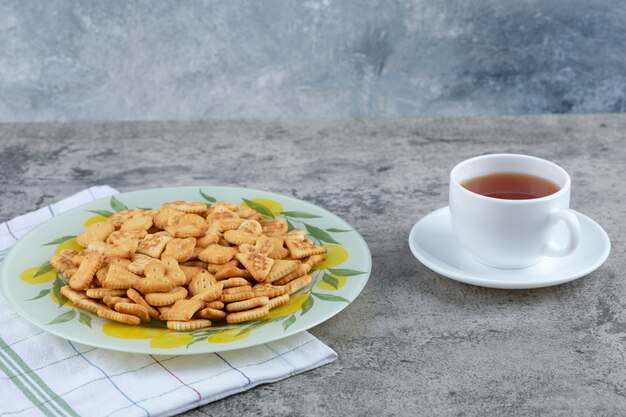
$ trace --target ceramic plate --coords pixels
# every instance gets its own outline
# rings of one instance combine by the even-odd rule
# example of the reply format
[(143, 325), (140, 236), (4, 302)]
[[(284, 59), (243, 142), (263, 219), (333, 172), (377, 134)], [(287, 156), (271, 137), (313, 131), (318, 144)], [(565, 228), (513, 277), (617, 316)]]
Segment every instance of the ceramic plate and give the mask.
[[(544, 257), (536, 264), (528, 268), (516, 269), (499, 269), (488, 266), (478, 261), (459, 244), (454, 235), (450, 218), (449, 208), (445, 207), (429, 214), (416, 223), (410, 233), (409, 244), (414, 256), (428, 268), (446, 277), (469, 284), (493, 288), (510, 289), (523, 289), (538, 288), (561, 284), (580, 278), (594, 271), (604, 263), (610, 252), (610, 240), (601, 226), (588, 217), (573, 210), (581, 225), (581, 242), (572, 254), (562, 257)], [(559, 243), (566, 241), (568, 234), (564, 224), (559, 224), (555, 231), (555, 240)]]
[[(39, 327), (60, 337), (88, 345), (120, 351), (151, 354), (195, 354), (240, 349), (265, 343), (286, 337), (308, 329), (329, 319), (349, 305), (359, 294), (365, 286), (371, 272), (371, 257), (369, 249), (362, 237), (346, 222), (324, 209), (297, 199), (272, 193), (250, 189), (227, 187), (176, 187), (135, 191), (96, 201), (66, 212), (40, 225), (20, 240), (12, 249), (4, 261), (0, 281), (2, 290), (11, 307), (23, 317)], [(163, 202), (181, 200), (213, 202), (223, 200), (252, 207), (268, 218), (284, 218), (295, 228), (306, 229), (313, 241), (328, 248), (327, 259), (310, 272), (314, 280), (310, 286), (291, 296), (290, 303), (273, 310), (262, 320), (234, 325), (222, 325), (190, 332), (173, 332), (164, 327), (164, 323), (153, 321), (150, 325), (128, 326), (103, 320), (97, 316), (75, 308), (59, 292), (64, 283), (48, 263), (50, 256), (66, 248), (79, 249), (74, 237), (93, 222), (102, 221), (115, 212), (134, 207), (159, 208)]]

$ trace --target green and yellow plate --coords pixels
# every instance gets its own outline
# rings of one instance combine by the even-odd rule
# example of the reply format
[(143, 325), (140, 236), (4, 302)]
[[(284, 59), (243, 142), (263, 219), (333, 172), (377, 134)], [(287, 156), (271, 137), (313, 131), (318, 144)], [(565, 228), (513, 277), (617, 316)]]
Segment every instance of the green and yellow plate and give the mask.
[[(119, 351), (152, 354), (197, 354), (238, 349), (266, 343), (306, 330), (331, 318), (350, 304), (365, 286), (371, 271), (371, 254), (363, 238), (346, 222), (324, 209), (297, 199), (273, 193), (243, 188), (206, 186), (151, 189), (120, 194), (114, 197), (99, 200), (68, 211), (36, 227), (13, 247), (3, 263), (0, 285), (4, 295), (12, 308), (23, 317), (39, 327), (60, 337), (88, 345)], [(306, 229), (314, 241), (328, 248), (327, 259), (314, 267), (312, 285), (293, 295), (289, 303), (275, 309), (262, 320), (234, 325), (222, 325), (190, 332), (172, 332), (163, 323), (154, 321), (148, 325), (130, 326), (104, 320), (97, 316), (74, 307), (59, 291), (64, 283), (47, 261), (52, 255), (64, 249), (82, 250), (75, 240), (75, 236), (93, 222), (103, 221), (114, 212), (130, 208), (159, 208), (162, 203), (175, 200), (204, 201), (209, 203), (220, 200), (246, 205), (256, 210), (267, 218), (284, 218), (289, 222), (290, 228)]]

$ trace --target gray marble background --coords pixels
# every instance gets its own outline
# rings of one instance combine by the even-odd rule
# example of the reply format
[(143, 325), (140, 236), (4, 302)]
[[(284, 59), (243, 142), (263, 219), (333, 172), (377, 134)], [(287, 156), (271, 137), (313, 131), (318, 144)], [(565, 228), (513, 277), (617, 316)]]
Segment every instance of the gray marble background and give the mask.
[(141, 120), (323, 118), (587, 112), (623, 112), (626, 108), (626, 2), (615, 0), (491, 0), (469, 1), (442, 0), (176, 1), (0, 0), (0, 121)]

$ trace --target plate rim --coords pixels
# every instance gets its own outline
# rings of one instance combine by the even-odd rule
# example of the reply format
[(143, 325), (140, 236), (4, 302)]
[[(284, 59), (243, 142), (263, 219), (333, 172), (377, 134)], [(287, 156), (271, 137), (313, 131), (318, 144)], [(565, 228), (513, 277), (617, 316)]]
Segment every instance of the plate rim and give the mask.
[[(35, 226), (21, 237), (11, 248), (1, 263), (0, 276), (0, 290), (9, 308), (23, 319), (35, 326), (62, 339), (98, 348), (127, 353), (148, 354), (196, 355), (220, 352), (234, 351), (249, 348), (289, 337), (308, 330), (336, 316), (354, 302), (361, 294), (371, 277), (373, 261), (370, 248), (361, 234), (349, 223), (327, 209), (316, 204), (287, 195), (270, 191), (237, 186), (209, 185), (188, 185), (139, 189), (123, 192), (100, 198), (74, 207)], [(199, 352), (191, 351), (179, 352), (169, 348), (155, 348), (148, 346), (141, 346), (125, 348), (116, 346), (112, 347), (97, 341), (86, 341), (65, 335), (59, 328), (37, 323), (29, 317), (22, 314), (23, 309), (7, 296), (7, 287), (10, 274), (8, 270), (10, 261), (19, 251), (25, 239), (40, 230), (45, 228), (49, 223), (70, 216), (73, 212), (83, 210), (87, 206), (109, 200), (113, 197), (119, 197), (146, 192), (155, 192), (173, 189), (180, 190), (184, 189), (193, 190), (217, 189), (237, 192), (258, 193), (277, 196), (284, 200), (300, 204), (304, 203), (314, 207), (339, 222), (349, 225), (365, 252), (366, 272), (359, 277), (362, 283), (355, 288), (354, 298), (347, 303), (338, 304), (338, 309), (329, 316), (322, 319), (317, 319), (309, 324), (305, 324), (296, 331), (291, 332), (287, 330), (282, 334), (270, 337), (260, 342), (249, 340), (234, 348), (228, 348), (228, 343), (207, 343), (208, 349)], [(112, 341), (118, 339), (112, 337)]]
[[(449, 206), (445, 206), (430, 212), (421, 218), (411, 229), (409, 236), (409, 247), (415, 258), (421, 263), (429, 269), (438, 274), (453, 280), (467, 284), (472, 285), (489, 288), (500, 289), (529, 289), (542, 288), (559, 285), (579, 279), (593, 272), (601, 266), (608, 258), (610, 254), (611, 246), (610, 238), (604, 228), (591, 218), (575, 210), (571, 209), (576, 215), (586, 220), (601, 234), (604, 245), (604, 249), (601, 255), (592, 264), (572, 275), (547, 281), (533, 281), (529, 282), (511, 281), (507, 282), (490, 280), (483, 279), (469, 274), (459, 273), (455, 271), (443, 268), (439, 265), (433, 262), (419, 248), (417, 241), (417, 234), (420, 224), (429, 218), (440, 214), (449, 215)], [(501, 271), (506, 274), (507, 269), (502, 269), (492, 268), (495, 270)]]

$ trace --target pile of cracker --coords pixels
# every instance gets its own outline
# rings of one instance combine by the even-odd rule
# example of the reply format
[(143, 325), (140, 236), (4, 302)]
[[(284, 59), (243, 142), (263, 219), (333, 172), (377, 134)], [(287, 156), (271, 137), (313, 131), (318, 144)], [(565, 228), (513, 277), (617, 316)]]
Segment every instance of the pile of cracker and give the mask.
[(159, 210), (129, 209), (113, 214), (105, 221), (94, 223), (76, 237), (77, 243), (87, 249), (82, 251), (65, 250), (51, 257), (50, 264), (69, 281), (60, 292), (77, 307), (96, 314), (103, 318), (132, 325), (156, 319), (167, 321), (167, 327), (173, 330), (186, 331), (209, 327), (214, 321), (232, 323), (261, 319), (272, 309), (288, 302), (290, 295), (310, 284), (313, 279), (307, 274), (315, 264), (324, 260), (326, 248), (317, 246), (308, 238), (304, 230), (288, 230), (287, 221), (280, 219), (265, 220), (253, 209), (223, 201), (208, 205), (202, 202), (175, 201), (164, 204)]

